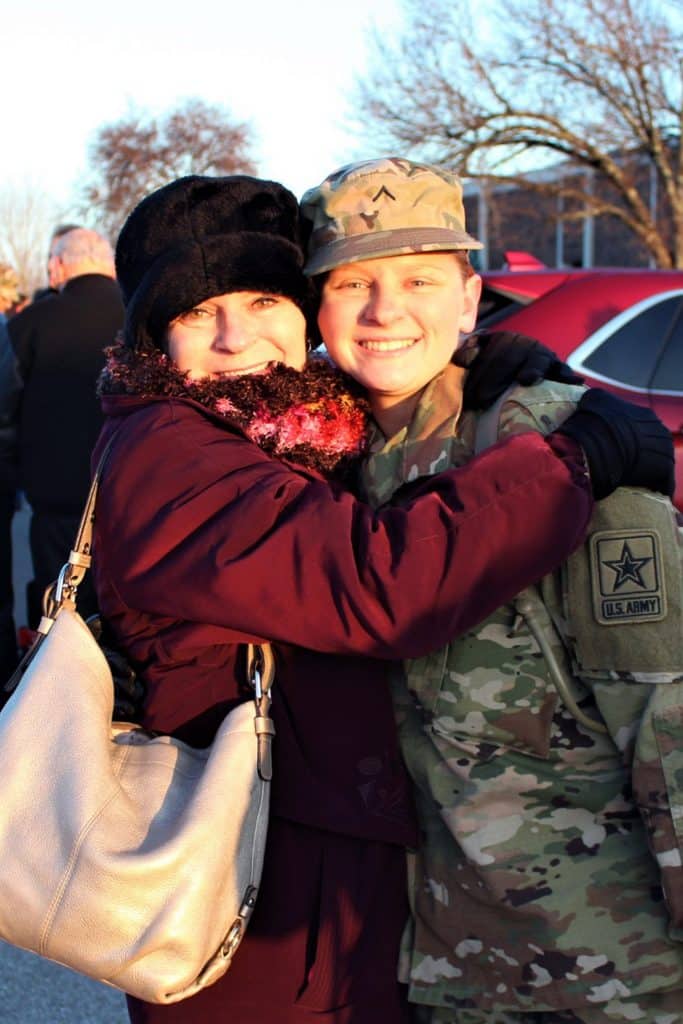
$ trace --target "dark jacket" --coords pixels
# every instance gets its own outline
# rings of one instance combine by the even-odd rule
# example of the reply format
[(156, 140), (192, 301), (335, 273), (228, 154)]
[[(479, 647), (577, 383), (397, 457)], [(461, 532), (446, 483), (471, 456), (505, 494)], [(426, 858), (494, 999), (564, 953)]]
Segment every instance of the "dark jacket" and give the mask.
[(71, 279), (60, 292), (35, 302), (11, 319), (8, 328), (23, 386), (17, 421), (19, 437), (19, 482), (33, 508), (74, 515), (81, 511), (88, 490), (90, 455), (102, 424), (102, 414), (96, 394), (97, 377), (104, 363), (103, 349), (113, 341), (123, 322), (123, 307), (118, 284), (112, 279), (100, 274), (87, 274)]
[(17, 487), (18, 467), (17, 410), (21, 388), (16, 360), (10, 340), (6, 318), (0, 314), (0, 495), (12, 496)]
[[(143, 671), (149, 688), (145, 725), (206, 746), (230, 704), (247, 696), (241, 686), (240, 643), (267, 638), (276, 644), (274, 779), (271, 826), (261, 897), (244, 943), (229, 973), (206, 993), (175, 1008), (133, 1007), (134, 1021), (218, 1021), (232, 1009), (240, 1021), (297, 1020), (293, 1006), (322, 1012), (346, 1002), (364, 1005), (347, 1020), (396, 1022), (398, 1011), (387, 1007), (404, 908), (402, 846), (417, 841), (407, 782), (398, 754), (383, 662), (371, 660), (423, 655), (475, 622), (568, 554), (580, 541), (592, 504), (576, 448), (559, 438), (551, 443), (564, 457), (558, 460), (538, 434), (516, 439), (488, 455), (483, 474), (473, 465), (419, 487), (408, 506), (375, 513), (317, 476), (271, 458), (218, 417), (191, 401), (113, 397), (103, 400), (109, 419), (95, 457), (113, 431), (117, 432), (104, 471), (95, 520), (96, 581), (100, 606), (126, 651)], [(255, 1010), (253, 1005), (279, 1007), (277, 1018)], [(353, 920), (359, 937), (347, 938)]]

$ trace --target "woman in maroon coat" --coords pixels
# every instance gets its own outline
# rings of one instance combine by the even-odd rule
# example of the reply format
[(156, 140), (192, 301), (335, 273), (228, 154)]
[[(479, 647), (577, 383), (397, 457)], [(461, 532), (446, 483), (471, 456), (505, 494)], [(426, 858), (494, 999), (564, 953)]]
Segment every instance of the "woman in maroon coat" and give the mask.
[(398, 1024), (406, 1009), (395, 979), (399, 938), (405, 912), (403, 848), (417, 841), (408, 787), (396, 747), (389, 698), (383, 679), (386, 659), (419, 656), (442, 646), (566, 557), (580, 542), (593, 504), (581, 450), (565, 436), (522, 435), (490, 451), (467, 466), (416, 487), (410, 503), (374, 514), (344, 490), (345, 473), (364, 445), (365, 406), (322, 360), (304, 370), (310, 295), (302, 274), (295, 197), (275, 183), (240, 177), (217, 179), (190, 177), (171, 184), (144, 200), (126, 222), (117, 246), (117, 272), (126, 303), (125, 342), (112, 352), (102, 385), (106, 425), (94, 458), (114, 433), (98, 499), (95, 576), (101, 609), (147, 686), (144, 725), (207, 746), (219, 722), (232, 705), (243, 698), (243, 644), (263, 638), (275, 642), (277, 666), (273, 711), (277, 729), (271, 823), (261, 892), (252, 921), (230, 971), (210, 989), (183, 1003), (161, 1007), (128, 1000), (132, 1022), (234, 1022), (238, 1024)]

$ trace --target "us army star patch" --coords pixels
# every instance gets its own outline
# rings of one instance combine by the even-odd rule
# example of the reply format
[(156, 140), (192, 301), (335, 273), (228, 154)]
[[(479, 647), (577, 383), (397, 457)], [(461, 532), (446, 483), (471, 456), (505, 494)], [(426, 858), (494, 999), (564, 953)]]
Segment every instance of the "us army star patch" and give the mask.
[(660, 537), (657, 531), (648, 530), (631, 533), (620, 531), (604, 531), (594, 534), (590, 540), (591, 587), (595, 620), (604, 625), (660, 620), (666, 617), (666, 596), (663, 585)]

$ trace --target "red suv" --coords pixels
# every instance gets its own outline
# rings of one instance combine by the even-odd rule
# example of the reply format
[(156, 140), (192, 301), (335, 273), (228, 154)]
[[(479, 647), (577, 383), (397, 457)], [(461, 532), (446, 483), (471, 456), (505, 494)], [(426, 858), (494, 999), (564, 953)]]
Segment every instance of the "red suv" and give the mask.
[(610, 390), (627, 399), (651, 407), (672, 432), (676, 453), (676, 504), (683, 512), (683, 271), (628, 269), (555, 270), (544, 267), (526, 254), (508, 255), (509, 265), (534, 268), (483, 272), (484, 287), (477, 326), (522, 332), (547, 344), (590, 384)]

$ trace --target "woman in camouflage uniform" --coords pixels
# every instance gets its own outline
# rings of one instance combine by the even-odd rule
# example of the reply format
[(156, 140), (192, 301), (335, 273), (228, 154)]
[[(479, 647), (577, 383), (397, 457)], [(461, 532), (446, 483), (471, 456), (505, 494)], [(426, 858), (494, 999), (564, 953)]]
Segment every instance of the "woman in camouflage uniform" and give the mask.
[[(683, 1021), (683, 887), (681, 877), (683, 758), (683, 677), (680, 532), (668, 497), (624, 487), (597, 507), (589, 541), (561, 568), (437, 653), (406, 664), (393, 683), (402, 750), (415, 785), (422, 835), (420, 852), (410, 858), (412, 919), (405, 938), (401, 969), (419, 1022), (477, 1024), (634, 1021), (663, 1024)], [(319, 327), (332, 358), (367, 388), (377, 426), (362, 480), (366, 499), (380, 507), (408, 482), (468, 461), (482, 444), (478, 413), (461, 409), (466, 366), (477, 346), (461, 340), (474, 327), (481, 282), (468, 263), (468, 250), (482, 247), (465, 230), (461, 186), (455, 177), (434, 168), (393, 158), (344, 167), (305, 195), (301, 206), (312, 227), (307, 270), (322, 288)], [(546, 382), (510, 394), (492, 435), (550, 430), (578, 405), (590, 414), (580, 387)], [(601, 392), (588, 401), (608, 411), (611, 397)]]

